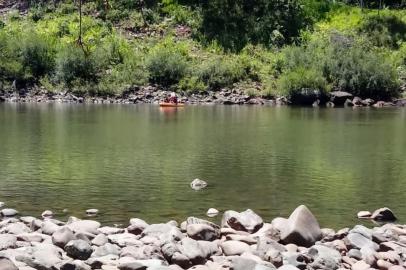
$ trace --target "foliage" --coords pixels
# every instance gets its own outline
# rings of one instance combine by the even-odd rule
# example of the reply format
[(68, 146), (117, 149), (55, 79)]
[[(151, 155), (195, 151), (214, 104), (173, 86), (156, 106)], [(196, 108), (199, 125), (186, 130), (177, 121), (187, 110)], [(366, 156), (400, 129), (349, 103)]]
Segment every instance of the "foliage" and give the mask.
[(203, 1), (203, 17), (202, 30), (208, 40), (217, 40), (223, 47), (236, 51), (240, 51), (247, 43), (258, 44), (263, 44), (268, 47), (275, 46), (279, 46), (293, 41), (299, 36), (300, 30), (304, 28), (309, 22), (300, 4), (297, 0), (282, 0), (278, 1), (258, 0), (242, 0), (230, 1), (214, 0), (212, 1)]
[(21, 59), (22, 64), (29, 74), (36, 78), (43, 76), (52, 72), (54, 64), (54, 50), (51, 43), (45, 38), (39, 35), (33, 31), (29, 31), (31, 32), (26, 33), (22, 39), (20, 47)]
[(247, 74), (246, 73), (242, 64), (238, 59), (227, 56), (220, 56), (212, 58), (206, 60), (199, 66), (197, 71), (197, 75), (201, 81), (202, 81), (212, 89), (215, 90), (219, 89), (223, 87), (230, 87), (234, 83), (245, 78)]
[(326, 93), (329, 88), (326, 80), (323, 76), (321, 72), (315, 69), (306, 68), (302, 66), (303, 67), (298, 67), (281, 75), (277, 82), (277, 86), (279, 94), (290, 97), (301, 94), (305, 91), (315, 92), (322, 93)]
[(195, 76), (186, 76), (188, 77), (184, 77), (179, 83), (178, 86), (179, 90), (186, 92), (192, 93), (196, 93), (205, 91), (207, 88), (207, 86), (199, 77)]
[(148, 70), (150, 74), (150, 78), (151, 82), (152, 82), (168, 86), (178, 83), (186, 74), (188, 69), (188, 53), (185, 47), (181, 46), (184, 45), (177, 43), (171, 39), (167, 39), (160, 43), (159, 43), (152, 48), (149, 54), (146, 59), (146, 65)]
[(362, 34), (366, 35), (372, 42), (376, 46), (385, 46), (395, 48), (397, 48), (401, 42), (403, 42), (406, 38), (406, 23), (401, 19), (397, 16), (392, 14), (384, 14), (380, 15), (376, 15), (368, 16), (365, 20), (360, 26), (358, 31)]
[(98, 67), (95, 58), (91, 55), (86, 55), (81, 48), (74, 46), (63, 46), (59, 51), (56, 56), (56, 77), (57, 81), (64, 83), (69, 86), (72, 86), (74, 82), (96, 82), (98, 78)]

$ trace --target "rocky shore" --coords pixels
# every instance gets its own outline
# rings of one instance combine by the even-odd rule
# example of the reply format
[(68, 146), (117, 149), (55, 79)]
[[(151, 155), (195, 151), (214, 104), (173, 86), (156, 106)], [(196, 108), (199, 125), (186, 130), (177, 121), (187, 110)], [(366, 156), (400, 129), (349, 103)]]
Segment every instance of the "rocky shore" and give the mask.
[[(228, 211), (224, 212), (220, 226), (209, 221), (193, 217), (188, 218), (180, 224), (175, 221), (159, 224), (149, 224), (138, 218), (132, 218), (126, 228), (103, 226), (95, 220), (80, 220), (72, 216), (65, 222), (53, 219), (51, 211), (44, 211), (42, 218), (28, 217), (18, 217), (18, 211), (11, 209), (4, 209), (0, 211), (2, 218), (0, 225), (0, 270), (55, 270), (87, 270), (92, 269), (117, 270), (134, 270), (138, 269), (165, 270), (195, 269), (202, 270), (270, 270), (275, 269), (288, 270), (319, 269), (332, 270), (336, 269), (367, 270), (371, 269), (392, 270), (406, 269), (406, 225), (388, 223), (371, 229), (361, 225), (336, 231), (325, 228), (321, 229), (317, 220), (308, 208), (302, 205), (295, 209), (288, 218), (276, 218), (268, 224), (252, 210), (242, 212)], [(383, 221), (396, 218), (389, 209), (383, 208), (372, 213), (360, 212), (360, 217)], [(96, 208), (91, 211), (97, 213)]]
[[(285, 105), (297, 105), (319, 107), (372, 107), (401, 107), (406, 106), (406, 99), (395, 99), (389, 102), (385, 101), (374, 100), (370, 98), (363, 99), (353, 96), (349, 93), (340, 91), (333, 91), (326, 96), (322, 96), (312, 91), (306, 91), (301, 94), (291, 98), (281, 97), (272, 98), (257, 96), (247, 95), (243, 89), (223, 89), (219, 92), (209, 91), (197, 94), (179, 93), (180, 101), (189, 104), (211, 104), (234, 105), (272, 105), (276, 106)], [(119, 96), (111, 97), (79, 96), (69, 92), (60, 92), (56, 93), (47, 91), (44, 89), (32, 89), (20, 91), (6, 92), (0, 92), (0, 102), (21, 103), (82, 103), (105, 104), (157, 104), (172, 92), (153, 86), (148, 86), (130, 90)]]

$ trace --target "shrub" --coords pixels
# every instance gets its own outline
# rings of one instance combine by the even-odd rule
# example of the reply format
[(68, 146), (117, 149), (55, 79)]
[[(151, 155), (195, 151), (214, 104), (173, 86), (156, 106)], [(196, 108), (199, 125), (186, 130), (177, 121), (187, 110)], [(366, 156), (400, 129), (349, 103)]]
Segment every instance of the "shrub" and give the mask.
[(400, 42), (404, 41), (406, 38), (406, 24), (403, 20), (396, 16), (391, 14), (384, 14), (382, 15), (376, 15), (368, 16), (358, 29), (359, 32), (367, 36), (370, 41), (376, 46), (382, 47), (385, 46), (393, 48), (398, 48)]
[(98, 86), (98, 90), (97, 94), (102, 95), (110, 95), (119, 94), (133, 86), (138, 86), (146, 84), (148, 80), (148, 73), (144, 67), (142, 57), (134, 53), (130, 53), (126, 55), (123, 63), (114, 65), (112, 69), (108, 70), (106, 74), (102, 77)]
[(78, 81), (89, 82), (96, 82), (98, 78), (98, 66), (95, 60), (92, 55), (86, 55), (81, 48), (74, 46), (70, 45), (66, 45), (60, 49), (56, 57), (56, 76), (57, 80), (68, 85), (68, 86), (72, 86), (75, 80), (78, 85)]
[(196, 93), (205, 91), (207, 89), (207, 85), (196, 76), (189, 76), (191, 77), (186, 77), (181, 80), (178, 85), (178, 88), (182, 91), (188, 92), (191, 93)]
[(146, 61), (146, 65), (148, 70), (150, 74), (150, 81), (156, 83), (168, 86), (178, 83), (186, 74), (188, 70), (188, 66), (187, 51), (178, 44), (172, 40), (167, 40), (163, 42), (156, 45), (150, 52), (147, 57)]
[(26, 33), (23, 37), (20, 47), (21, 55), (21, 61), (23, 65), (29, 74), (27, 76), (33, 76), (36, 81), (40, 77), (52, 72), (54, 65), (54, 50), (50, 42), (44, 37), (39, 35), (32, 31), (30, 33)]
[(0, 80), (5, 81), (9, 81), (18, 80), (22, 79), (24, 74), (23, 71), (23, 66), (18, 56), (18, 42), (15, 37), (6, 34), (5, 32), (1, 31), (0, 34)]
[(218, 57), (210, 58), (204, 61), (201, 66), (198, 67), (197, 74), (199, 78), (213, 90), (217, 90), (223, 87), (231, 87), (233, 83), (237, 82), (247, 77), (247, 75), (241, 62), (234, 58), (225, 56), (223, 57)]
[(356, 96), (364, 98), (383, 99), (387, 99), (399, 95), (399, 81), (395, 66), (391, 62), (386, 59), (385, 55), (375, 51), (369, 51), (364, 47), (358, 44), (348, 47), (333, 47), (330, 52), (325, 58), (325, 73), (332, 82), (335, 87), (351, 93)]
[(316, 70), (302, 67), (297, 67), (296, 69), (289, 71), (285, 73), (280, 76), (277, 82), (277, 87), (280, 94), (285, 96), (294, 97), (300, 95), (304, 95), (302, 96), (317, 94), (315, 95), (325, 94), (329, 88), (327, 82), (321, 73), (321, 72)]

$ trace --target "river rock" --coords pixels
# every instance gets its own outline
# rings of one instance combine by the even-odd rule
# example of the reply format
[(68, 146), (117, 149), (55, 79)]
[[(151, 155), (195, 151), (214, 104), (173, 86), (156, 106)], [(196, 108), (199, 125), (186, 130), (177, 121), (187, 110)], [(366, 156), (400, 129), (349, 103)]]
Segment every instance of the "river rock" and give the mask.
[(119, 264), (118, 269), (121, 270), (146, 270), (147, 268), (147, 266), (141, 264), (136, 262), (126, 262), (128, 263), (123, 263)]
[(357, 213), (357, 217), (360, 219), (367, 219), (371, 218), (371, 214), (372, 216), (371, 212), (367, 211), (361, 211)]
[(5, 208), (0, 211), (0, 215), (3, 217), (13, 217), (17, 215), (18, 215), (18, 211), (14, 209), (9, 208)]
[(86, 212), (86, 214), (90, 216), (94, 216), (98, 214), (99, 210), (97, 209), (87, 209)]
[(235, 230), (240, 231), (245, 231), (250, 233), (254, 233), (258, 231), (263, 225), (263, 221), (261, 217), (256, 214), (255, 212), (248, 208), (246, 211), (239, 213), (235, 211), (230, 210), (225, 212), (223, 215), (221, 223), (221, 227), (229, 227)]
[(17, 247), (16, 246), (17, 238), (15, 235), (9, 234), (0, 234), (0, 251), (3, 250), (13, 248)]
[(46, 210), (40, 215), (44, 218), (52, 218), (53, 216), (53, 212), (50, 210)]
[(95, 235), (99, 234), (98, 229), (99, 229), (101, 225), (99, 222), (91, 220), (77, 220), (67, 225), (72, 231), (76, 232), (89, 233)]
[(108, 239), (106, 235), (102, 234), (98, 234), (91, 242), (93, 245), (98, 246), (102, 246), (108, 242)]
[(204, 224), (191, 224), (187, 226), (187, 235), (191, 238), (197, 240), (201, 240), (212, 241), (218, 238), (219, 237), (219, 233), (212, 227), (208, 225)]
[(57, 246), (63, 248), (64, 248), (66, 244), (72, 240), (75, 240), (76, 238), (72, 231), (67, 227), (63, 227), (59, 229), (52, 234), (52, 243)]
[(82, 261), (78, 260), (75, 260), (71, 261), (65, 262), (61, 265), (60, 270), (91, 270), (91, 267)]
[(317, 241), (321, 239), (322, 233), (317, 220), (307, 207), (302, 205), (297, 208), (293, 212), (288, 219), (277, 218), (271, 223), (281, 232), (281, 241), (286, 244), (292, 243), (296, 244), (300, 246), (308, 247), (312, 245)]
[(163, 242), (182, 239), (184, 236), (178, 227), (173, 226), (168, 224), (153, 224), (149, 226), (142, 232), (142, 236), (153, 236), (159, 239)]
[(221, 249), (222, 247), (223, 253), (227, 256), (229, 256), (240, 255), (245, 252), (250, 252), (251, 250), (250, 246), (248, 244), (238, 241), (226, 241), (220, 244)]
[(117, 234), (124, 233), (125, 230), (121, 228), (107, 226), (103, 226), (105, 227), (102, 227), (98, 229), (97, 229), (99, 233), (105, 234), (106, 235)]
[(188, 258), (190, 262), (194, 265), (199, 264), (204, 264), (206, 261), (206, 254), (205, 252), (199, 244), (198, 241), (188, 238), (184, 238), (178, 243), (177, 248), (181, 254), (182, 254)]
[(61, 228), (61, 227), (56, 224), (53, 222), (49, 220), (46, 220), (42, 223), (41, 228), (42, 233), (49, 235), (51, 235)]
[(300, 269), (294, 266), (290, 265), (284, 265), (280, 267), (279, 266), (278, 270), (300, 270)]
[(210, 208), (210, 210), (209, 208), (206, 214), (208, 217), (214, 217), (218, 215), (219, 213), (219, 211), (218, 210), (214, 208)]
[(87, 260), (91, 255), (93, 251), (91, 245), (90, 247), (89, 243), (83, 240), (79, 239), (80, 240), (72, 240), (67, 243), (65, 247), (65, 252), (66, 250), (67, 255), (74, 259)]
[(17, 266), (10, 260), (6, 258), (1, 258), (0, 256), (0, 269), (3, 270), (18, 270)]
[(0, 202), (0, 208), (3, 208), (6, 204), (4, 202)]
[(97, 247), (95, 249), (91, 256), (92, 257), (102, 257), (108, 255), (119, 255), (121, 250), (120, 249), (117, 245), (109, 244), (111, 243), (106, 243), (105, 245)]
[(130, 233), (137, 235), (141, 234), (144, 230), (146, 228), (149, 226), (144, 220), (136, 218), (132, 218), (131, 220), (130, 218), (130, 224), (127, 228), (127, 231)]
[(341, 254), (336, 250), (325, 246), (319, 245), (314, 245), (309, 249), (308, 254), (312, 259), (314, 261), (309, 265), (315, 269), (334, 270), (339, 268), (341, 260)]
[(192, 189), (197, 191), (198, 190), (205, 189), (203, 188), (207, 187), (207, 182), (199, 179), (194, 179), (191, 183), (190, 185)]
[(260, 264), (256, 261), (252, 259), (240, 257), (236, 257), (232, 259), (232, 269), (235, 270), (276, 270), (276, 269), (273, 265), (269, 263), (265, 266)]
[(30, 228), (29, 228), (22, 222), (13, 222), (15, 223), (11, 223), (4, 227), (0, 230), (0, 233), (8, 233), (17, 235), (20, 234), (27, 233), (31, 232)]
[(350, 249), (347, 254), (348, 257), (353, 258), (357, 260), (361, 260), (362, 259), (362, 255), (360, 251), (361, 250), (355, 249)]
[(33, 247), (31, 255), (25, 254), (21, 256), (17, 256), (15, 260), (21, 261), (32, 267), (36, 269), (45, 270), (52, 270), (56, 268), (54, 267), (62, 262), (62, 250), (59, 248), (51, 244), (40, 243)]
[(116, 234), (108, 235), (107, 237), (111, 243), (116, 244), (121, 247), (124, 247), (128, 245), (141, 245), (143, 244), (138, 238), (136, 235), (128, 233), (124, 233), (120, 234)]
[(379, 246), (370, 239), (372, 239), (372, 235), (371, 238), (370, 238), (363, 234), (355, 232), (350, 232), (347, 236), (346, 238), (352, 248), (360, 249), (364, 247), (369, 247), (375, 250), (378, 250)]
[(378, 221), (394, 221), (397, 219), (394, 214), (389, 208), (385, 207), (386, 208), (382, 208), (375, 210), (371, 217), (373, 220)]
[(369, 270), (371, 266), (363, 261), (362, 260), (355, 263), (351, 266), (351, 270)]

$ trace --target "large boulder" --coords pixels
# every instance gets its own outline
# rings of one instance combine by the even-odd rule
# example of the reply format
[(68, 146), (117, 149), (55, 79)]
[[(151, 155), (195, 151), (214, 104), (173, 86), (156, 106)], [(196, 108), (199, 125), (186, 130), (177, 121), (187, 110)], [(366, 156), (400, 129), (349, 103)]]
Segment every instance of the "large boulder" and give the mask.
[(281, 241), (286, 244), (292, 243), (301, 246), (308, 247), (313, 245), (314, 243), (322, 238), (322, 233), (318, 222), (314, 216), (306, 206), (302, 205), (297, 208), (293, 212), (288, 219), (276, 218), (272, 223), (280, 232)]
[(76, 238), (72, 231), (67, 227), (63, 227), (59, 229), (52, 234), (52, 243), (57, 246), (63, 248), (64, 248), (66, 244), (72, 240), (75, 240)]
[(204, 264), (206, 261), (206, 255), (205, 250), (200, 246), (199, 242), (189, 238), (184, 238), (178, 243), (177, 248), (182, 255), (186, 256), (189, 261), (194, 265), (199, 264)]
[(67, 255), (74, 259), (85, 260), (87, 260), (91, 255), (93, 251), (92, 248), (89, 243), (83, 240), (79, 239), (80, 240), (72, 240), (66, 244), (65, 249)]
[(229, 227), (235, 230), (240, 231), (245, 231), (251, 233), (255, 233), (263, 226), (263, 222), (262, 218), (253, 211), (251, 209), (247, 209), (246, 211), (239, 213), (235, 211), (230, 210), (225, 212), (223, 215), (221, 223), (221, 227)]
[(388, 208), (386, 207), (382, 208), (381, 208), (374, 211), (371, 217), (373, 220), (378, 221), (394, 221), (397, 219), (393, 212)]
[(330, 95), (330, 99), (335, 105), (336, 106), (343, 106), (347, 99), (352, 99), (353, 95), (347, 92), (341, 91), (332, 91), (328, 94)]

